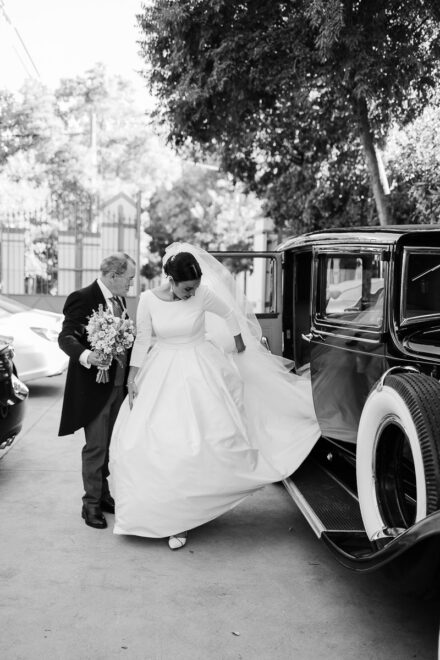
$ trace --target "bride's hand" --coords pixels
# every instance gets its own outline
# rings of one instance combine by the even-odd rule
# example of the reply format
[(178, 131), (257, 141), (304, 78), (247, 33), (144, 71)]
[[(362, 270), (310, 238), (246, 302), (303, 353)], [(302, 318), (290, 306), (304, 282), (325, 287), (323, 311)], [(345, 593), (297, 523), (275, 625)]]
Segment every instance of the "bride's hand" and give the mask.
[(129, 401), (129, 405), (130, 409), (132, 409), (134, 400), (138, 394), (138, 390), (137, 387), (136, 382), (128, 380), (127, 383)]
[(242, 338), (241, 334), (238, 335), (234, 337), (236, 349), (238, 353), (240, 353), (244, 351), (246, 347)]

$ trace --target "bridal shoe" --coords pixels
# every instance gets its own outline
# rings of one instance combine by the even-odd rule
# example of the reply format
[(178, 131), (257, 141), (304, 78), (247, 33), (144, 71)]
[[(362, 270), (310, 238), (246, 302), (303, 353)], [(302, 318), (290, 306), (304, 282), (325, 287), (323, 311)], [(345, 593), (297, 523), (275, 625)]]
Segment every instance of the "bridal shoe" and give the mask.
[(184, 547), (187, 541), (187, 532), (186, 532), (179, 534), (170, 536), (168, 542), (169, 548), (172, 550), (176, 550), (181, 548)]

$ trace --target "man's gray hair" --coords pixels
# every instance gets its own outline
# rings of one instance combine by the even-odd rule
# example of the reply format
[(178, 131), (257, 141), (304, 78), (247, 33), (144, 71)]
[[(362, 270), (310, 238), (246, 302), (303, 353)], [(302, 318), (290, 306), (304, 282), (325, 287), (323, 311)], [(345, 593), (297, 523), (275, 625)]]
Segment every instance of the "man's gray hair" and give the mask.
[(122, 252), (120, 252), (107, 256), (102, 262), (100, 267), (101, 273), (104, 276), (113, 272), (118, 275), (122, 275), (126, 272), (129, 262), (135, 265), (135, 261), (127, 254)]

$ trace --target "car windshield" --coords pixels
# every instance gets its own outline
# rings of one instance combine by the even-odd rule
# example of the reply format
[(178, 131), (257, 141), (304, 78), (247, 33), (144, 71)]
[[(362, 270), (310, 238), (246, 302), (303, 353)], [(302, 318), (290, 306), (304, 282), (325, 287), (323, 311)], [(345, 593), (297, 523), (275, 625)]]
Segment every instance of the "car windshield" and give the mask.
[(403, 318), (412, 318), (436, 315), (440, 315), (440, 250), (430, 252), (408, 251), (406, 255), (406, 265), (403, 284), (402, 307), (402, 312)]
[(31, 308), (6, 296), (0, 294), (0, 317), (6, 317), (25, 311), (27, 311)]

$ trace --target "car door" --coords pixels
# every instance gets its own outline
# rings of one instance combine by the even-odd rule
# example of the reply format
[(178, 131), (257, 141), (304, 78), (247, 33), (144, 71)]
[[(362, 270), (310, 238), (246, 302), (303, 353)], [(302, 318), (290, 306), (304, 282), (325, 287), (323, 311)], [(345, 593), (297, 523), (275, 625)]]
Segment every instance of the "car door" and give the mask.
[(314, 289), (311, 333), (308, 337), (311, 348), (311, 375), (315, 410), (324, 436), (348, 442), (355, 442), (360, 417), (364, 403), (372, 387), (386, 367), (384, 339), (387, 323), (385, 314), (387, 297), (388, 252), (382, 247), (359, 246), (323, 247), (314, 248)]
[(294, 361), (298, 373), (307, 372), (310, 360), (310, 344), (302, 338), (310, 333), (311, 323), (312, 277), (313, 254), (311, 246), (306, 246), (296, 250), (287, 250), (284, 255), (283, 272), (283, 335), (284, 341), (283, 356)]
[(210, 253), (218, 259), (231, 272), (248, 299), (251, 305), (252, 310), (256, 315), (262, 329), (263, 338), (272, 352), (281, 355), (282, 351), (282, 254), (277, 252), (223, 251), (211, 251)]

